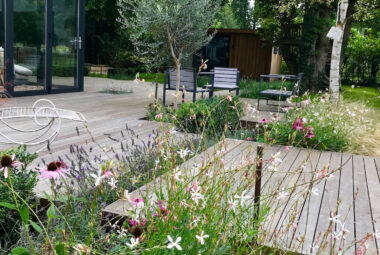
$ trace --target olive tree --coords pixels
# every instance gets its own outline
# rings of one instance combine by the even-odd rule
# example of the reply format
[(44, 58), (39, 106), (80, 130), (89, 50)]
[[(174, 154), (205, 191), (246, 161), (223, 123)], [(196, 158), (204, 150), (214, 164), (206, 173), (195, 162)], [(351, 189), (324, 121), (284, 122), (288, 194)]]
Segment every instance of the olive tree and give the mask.
[(180, 68), (184, 60), (210, 41), (214, 35), (207, 32), (214, 22), (214, 18), (219, 10), (219, 1), (213, 0), (118, 0), (120, 16), (119, 20), (123, 27), (127, 29), (131, 40), (135, 47), (136, 54), (149, 66), (158, 66), (163, 64), (169, 55), (176, 69), (176, 94), (175, 107), (177, 107), (180, 84)]

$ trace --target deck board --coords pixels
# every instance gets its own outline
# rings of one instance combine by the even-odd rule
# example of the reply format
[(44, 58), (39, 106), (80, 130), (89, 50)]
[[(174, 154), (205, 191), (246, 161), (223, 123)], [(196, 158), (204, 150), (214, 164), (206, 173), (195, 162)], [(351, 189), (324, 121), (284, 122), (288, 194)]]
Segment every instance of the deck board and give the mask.
[[(371, 210), (369, 200), (367, 187), (367, 183), (365, 173), (363, 157), (358, 155), (354, 155), (353, 158), (354, 187), (356, 193), (356, 199), (354, 200), (354, 204), (355, 214), (354, 212), (355, 220), (355, 237), (357, 242), (365, 238), (367, 234), (373, 234), (373, 226)], [(369, 250), (376, 250), (376, 245), (374, 239), (371, 238), (366, 241)], [(357, 245), (357, 249), (361, 244), (358, 243)]]
[[(333, 250), (332, 242), (327, 240), (327, 246), (320, 248), (319, 244), (322, 238), (331, 239), (331, 233), (327, 234), (330, 224), (331, 213), (336, 210), (345, 226), (350, 232), (346, 233), (343, 247), (347, 255), (355, 253), (355, 248), (352, 244), (369, 234), (379, 231), (380, 223), (380, 207), (377, 203), (373, 203), (380, 195), (380, 185), (377, 173), (376, 158), (332, 152), (325, 152), (296, 148), (292, 148), (288, 152), (285, 147), (264, 145), (264, 159), (262, 191), (262, 202), (271, 200), (272, 206), (267, 221), (260, 227), (264, 234), (262, 239), (263, 244), (310, 255), (312, 244), (319, 250), (318, 254), (331, 254)], [(227, 139), (225, 147), (225, 169), (233, 169), (247, 157), (255, 157), (258, 143)], [(180, 167), (185, 172), (191, 165), (209, 160), (215, 155), (215, 151), (219, 144), (192, 158)], [(105, 208), (104, 212), (126, 215), (129, 203), (123, 200), (119, 200)], [(266, 171), (270, 157), (280, 150), (282, 161), (277, 172)], [(290, 194), (283, 202), (276, 199), (274, 195), (279, 192), (272, 187), (288, 189)], [(326, 165), (329, 169), (328, 173), (333, 175), (328, 178), (322, 178), (317, 182), (314, 169), (322, 170)], [(373, 238), (372, 243), (368, 242), (368, 249), (367, 254), (377, 254), (377, 242)], [(353, 207), (354, 189), (357, 185), (364, 191)], [(243, 180), (244, 173), (238, 173), (228, 181), (239, 183)], [(148, 191), (147, 187), (142, 187), (141, 189), (132, 193), (138, 195)], [(197, 172), (190, 175), (200, 177), (205, 173)], [(250, 194), (253, 195), (253, 183), (249, 183)], [(318, 188), (318, 192), (311, 192), (311, 188), (316, 188)], [(159, 184), (158, 180), (149, 184), (148, 187), (154, 183)]]

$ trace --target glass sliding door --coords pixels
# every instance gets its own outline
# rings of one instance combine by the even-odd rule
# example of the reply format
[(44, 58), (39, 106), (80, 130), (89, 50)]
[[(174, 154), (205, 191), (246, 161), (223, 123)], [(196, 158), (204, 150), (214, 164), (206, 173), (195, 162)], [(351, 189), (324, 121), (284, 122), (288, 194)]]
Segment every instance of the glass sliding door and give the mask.
[(13, 32), (13, 45), (14, 75), (13, 88), (14, 92), (45, 91), (45, 53), (46, 49), (45, 44), (45, 0), (14, 0), (13, 5), (13, 23), (14, 27)]
[(4, 86), (5, 82), (5, 19), (4, 0), (0, 0), (0, 85), (3, 86)]
[(14, 96), (79, 91), (83, 91), (83, 52), (84, 18), (85, 0), (0, 0), (0, 84), (5, 83), (9, 93)]
[(78, 0), (54, 0), (52, 3), (52, 30), (53, 34), (52, 47), (52, 90), (68, 89), (78, 88), (77, 69), (78, 60), (77, 56), (78, 50), (82, 47), (82, 43), (78, 34)]

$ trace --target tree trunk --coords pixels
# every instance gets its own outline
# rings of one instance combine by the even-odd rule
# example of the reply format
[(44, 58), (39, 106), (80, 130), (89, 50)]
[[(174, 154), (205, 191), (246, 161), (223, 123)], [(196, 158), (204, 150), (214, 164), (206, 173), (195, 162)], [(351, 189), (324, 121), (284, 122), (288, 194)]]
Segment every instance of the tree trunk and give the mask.
[(180, 81), (181, 77), (180, 72), (181, 65), (177, 60), (175, 65), (176, 71), (176, 92), (174, 105), (174, 109), (177, 109), (178, 107), (179, 91), (180, 85)]
[(333, 46), (331, 59), (330, 80), (330, 87), (331, 99), (336, 102), (339, 98), (340, 78), (340, 63), (341, 55), (343, 40), (343, 36), (345, 28), (347, 10), (349, 5), (348, 0), (341, 0), (338, 4), (337, 17), (336, 26), (331, 28), (328, 34), (329, 38), (333, 39)]
[(282, 57), (286, 63), (289, 74), (297, 74), (299, 70), (298, 69), (298, 63), (297, 58), (299, 57), (290, 50), (291, 46), (288, 44), (282, 44), (284, 45), (280, 45), (279, 47), (281, 51)]

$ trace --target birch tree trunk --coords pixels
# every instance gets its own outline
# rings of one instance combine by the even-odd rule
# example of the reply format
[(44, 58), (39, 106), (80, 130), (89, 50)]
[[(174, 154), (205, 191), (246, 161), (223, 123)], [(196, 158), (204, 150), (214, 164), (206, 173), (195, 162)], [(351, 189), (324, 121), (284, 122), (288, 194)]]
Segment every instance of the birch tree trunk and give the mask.
[(338, 4), (337, 17), (336, 26), (331, 28), (327, 36), (328, 37), (333, 40), (333, 45), (331, 58), (330, 77), (330, 87), (331, 99), (336, 102), (339, 98), (340, 78), (340, 71), (341, 55), (343, 42), (343, 38), (346, 22), (347, 21), (346, 17), (349, 4), (348, 0), (340, 0)]

